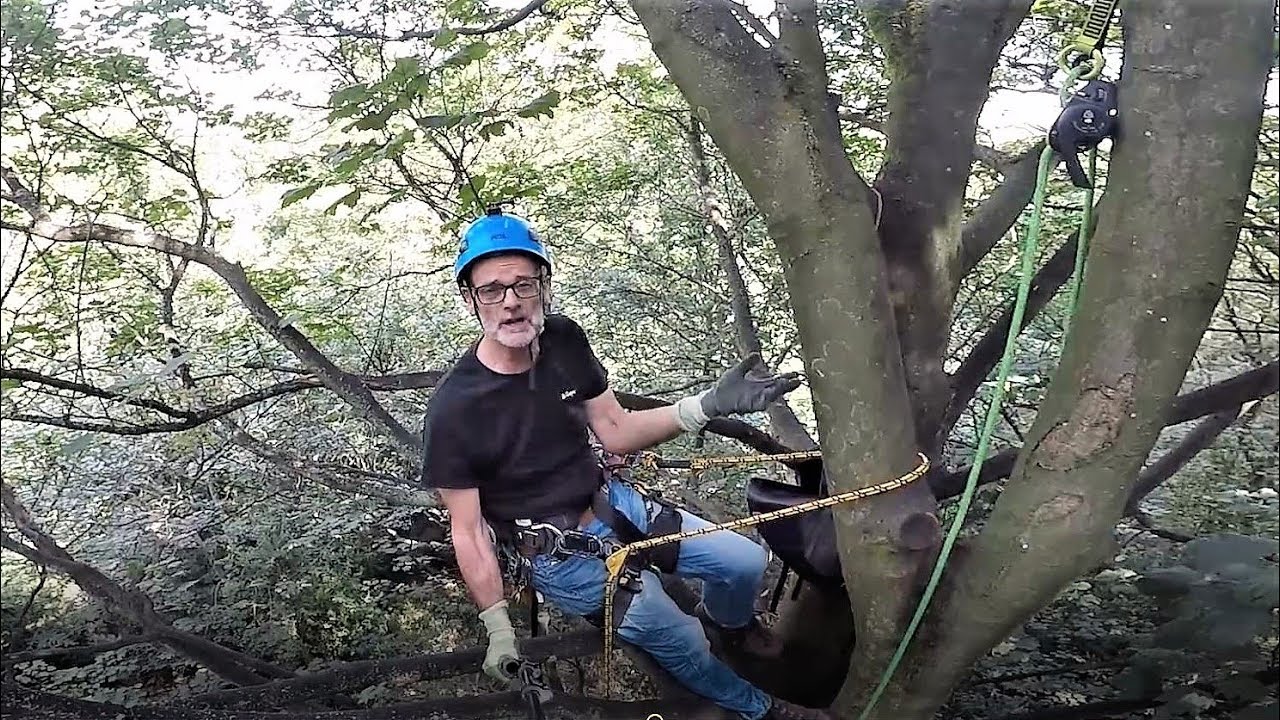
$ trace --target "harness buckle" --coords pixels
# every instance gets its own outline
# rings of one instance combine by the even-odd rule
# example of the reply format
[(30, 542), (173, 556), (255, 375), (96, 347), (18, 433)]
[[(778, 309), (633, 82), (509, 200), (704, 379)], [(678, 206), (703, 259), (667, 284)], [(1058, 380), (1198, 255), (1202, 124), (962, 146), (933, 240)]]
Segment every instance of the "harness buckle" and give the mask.
[(603, 557), (605, 553), (605, 544), (596, 536), (576, 530), (569, 530), (561, 533), (557, 550), (565, 554), (587, 557)]
[(551, 523), (535, 523), (528, 521), (517, 521), (518, 528), (516, 535), (517, 543), (529, 548), (536, 554), (548, 554), (554, 556), (577, 556), (591, 558), (604, 558), (616, 547), (612, 543), (580, 530), (562, 530)]

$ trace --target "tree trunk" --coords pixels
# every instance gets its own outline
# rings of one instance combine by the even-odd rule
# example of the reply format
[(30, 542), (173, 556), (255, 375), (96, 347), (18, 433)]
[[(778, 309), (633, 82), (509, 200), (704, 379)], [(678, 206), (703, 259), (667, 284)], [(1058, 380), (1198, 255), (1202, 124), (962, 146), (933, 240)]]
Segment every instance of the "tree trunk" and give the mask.
[[(733, 15), (733, 4), (721, 1), (633, 0), (633, 5), (658, 55), (759, 208), (780, 254), (806, 360), (821, 445), (833, 491), (847, 491), (907, 473), (917, 462), (915, 432), (886, 277), (865, 185), (846, 156), (837, 120), (826, 89), (828, 85), (812, 4), (792, 3), (780, 22), (781, 35), (767, 50), (754, 40)], [(939, 538), (936, 505), (926, 483), (919, 482), (888, 495), (833, 510), (840, 539), (843, 570), (857, 624), (853, 663), (857, 666), (882, 666), (899, 638), (922, 568)], [(824, 618), (807, 618), (810, 626), (821, 626)]]
[(858, 1), (873, 35), (886, 54), (886, 68), (892, 81), (888, 94), (885, 159), (875, 185), (883, 200), (880, 235), (919, 440), (931, 457), (939, 448), (933, 445), (938, 423), (948, 399), (948, 382), (942, 365), (947, 349), (952, 308), (961, 279), (963, 200), (973, 160), (978, 117), (987, 98), (990, 79), (1001, 50), (1031, 6), (1030, 0), (904, 2)]
[[(1271, 55), (1273, 2), (1262, 0), (1240, 0), (1230, 3), (1129, 3), (1124, 14), (1126, 50), (1119, 91), (1122, 135), (1113, 152), (1107, 192), (1101, 205), (1080, 304), (1063, 357), (1013, 475), (969, 555), (953, 566), (956, 589), (934, 613), (938, 620), (900, 670), (875, 718), (929, 718), (975, 661), (1055, 596), (1067, 583), (1111, 554), (1114, 544), (1110, 531), (1121, 517), (1141, 465), (1152, 448), (1224, 286), (1251, 177)], [(852, 684), (841, 707), (856, 707), (866, 687)]]

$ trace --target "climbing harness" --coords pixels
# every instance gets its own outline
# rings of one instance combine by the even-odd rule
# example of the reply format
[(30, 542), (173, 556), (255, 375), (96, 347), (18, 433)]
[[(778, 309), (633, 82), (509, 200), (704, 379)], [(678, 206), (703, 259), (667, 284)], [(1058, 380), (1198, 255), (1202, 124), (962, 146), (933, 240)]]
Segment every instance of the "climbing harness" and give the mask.
[[(631, 559), (635, 554), (647, 552), (657, 547), (724, 530), (736, 530), (795, 516), (812, 511), (867, 498), (899, 489), (924, 476), (930, 464), (926, 456), (918, 454), (919, 462), (915, 468), (905, 474), (884, 482), (774, 511), (714, 524), (694, 530), (658, 535), (623, 545), (605, 559), (606, 575), (604, 598), (604, 660), (605, 664), (604, 683), (606, 698), (612, 690), (611, 676), (614, 620), (613, 597), (620, 582), (627, 582), (634, 571)], [(773, 455), (735, 456), (731, 458), (709, 458), (716, 461), (712, 465), (740, 464), (750, 461), (794, 459), (798, 454), (810, 459), (818, 451)]]
[[(1075, 314), (1087, 256), (1087, 246), (1092, 227), (1092, 212), (1097, 145), (1103, 140), (1115, 136), (1117, 115), (1115, 85), (1098, 79), (1103, 65), (1102, 46), (1118, 0), (1094, 0), (1085, 29), (1060, 54), (1059, 61), (1068, 78), (1060, 93), (1063, 109), (1053, 128), (1040, 158), (1031, 214), (1021, 256), (1019, 284), (1004, 350), (972, 465), (952, 523), (945, 538), (927, 585), (909, 625), (858, 720), (868, 718), (894, 675), (931, 601), (973, 499), (992, 436), (998, 423), (1034, 273), (1046, 188), (1055, 153), (1063, 157), (1074, 185), (1086, 190), (1067, 312), (1068, 328)], [(1079, 167), (1078, 152), (1088, 149), (1089, 169), (1087, 174)], [(1080, 80), (1088, 81), (1082, 90), (1073, 92), (1071, 87)]]

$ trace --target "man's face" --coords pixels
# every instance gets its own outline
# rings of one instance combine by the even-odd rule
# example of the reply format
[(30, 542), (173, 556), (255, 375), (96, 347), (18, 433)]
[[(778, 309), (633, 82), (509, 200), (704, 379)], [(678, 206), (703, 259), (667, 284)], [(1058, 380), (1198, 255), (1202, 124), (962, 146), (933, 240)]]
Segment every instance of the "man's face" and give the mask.
[[(528, 347), (538, 336), (545, 321), (543, 301), (547, 280), (542, 279), (539, 266), (529, 257), (522, 255), (505, 255), (482, 259), (473, 265), (471, 271), (471, 289), (465, 293), (465, 301), (479, 316), (485, 336), (506, 347), (514, 349)], [(541, 292), (531, 293), (532, 288), (539, 288)], [(517, 292), (532, 297), (518, 297)], [(490, 300), (497, 299), (501, 298), (489, 305)]]

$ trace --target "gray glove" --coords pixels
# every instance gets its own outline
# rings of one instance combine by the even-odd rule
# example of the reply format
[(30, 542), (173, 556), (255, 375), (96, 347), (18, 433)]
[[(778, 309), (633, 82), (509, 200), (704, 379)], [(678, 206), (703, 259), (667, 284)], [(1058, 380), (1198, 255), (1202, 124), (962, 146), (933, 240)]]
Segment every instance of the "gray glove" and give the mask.
[(696, 395), (684, 398), (676, 404), (677, 422), (686, 431), (697, 432), (712, 418), (735, 414), (763, 411), (777, 399), (798, 387), (802, 381), (797, 373), (769, 374), (765, 371), (758, 353), (752, 353), (734, 367), (724, 373), (712, 388)]

